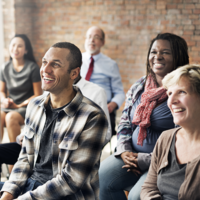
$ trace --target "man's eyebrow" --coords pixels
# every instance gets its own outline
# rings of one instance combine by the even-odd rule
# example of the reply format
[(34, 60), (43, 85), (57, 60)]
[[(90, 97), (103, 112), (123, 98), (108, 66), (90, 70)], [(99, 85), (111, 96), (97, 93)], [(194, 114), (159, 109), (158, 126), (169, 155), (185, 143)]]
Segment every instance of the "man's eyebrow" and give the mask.
[(63, 63), (59, 60), (55, 60), (57, 59), (53, 60), (53, 62), (59, 62), (61, 64)]
[[(61, 65), (62, 63), (60, 60), (56, 59), (54, 59), (53, 62), (59, 62)], [(44, 58), (42, 58), (42, 60), (47, 60)]]

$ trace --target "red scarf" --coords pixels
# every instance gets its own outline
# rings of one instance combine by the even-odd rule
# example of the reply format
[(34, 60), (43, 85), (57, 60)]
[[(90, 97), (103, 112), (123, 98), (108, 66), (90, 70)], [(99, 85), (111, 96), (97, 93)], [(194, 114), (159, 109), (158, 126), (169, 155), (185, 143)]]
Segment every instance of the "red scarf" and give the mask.
[(141, 102), (137, 107), (135, 111), (132, 123), (140, 126), (139, 133), (137, 141), (137, 144), (143, 146), (143, 141), (146, 137), (147, 136), (147, 132), (146, 128), (147, 128), (151, 125), (150, 118), (151, 114), (153, 110), (156, 106), (157, 105), (161, 103), (167, 99), (166, 89), (165, 89), (162, 87), (157, 88), (157, 85), (154, 79), (151, 75), (149, 75), (146, 82), (145, 89), (141, 97)]

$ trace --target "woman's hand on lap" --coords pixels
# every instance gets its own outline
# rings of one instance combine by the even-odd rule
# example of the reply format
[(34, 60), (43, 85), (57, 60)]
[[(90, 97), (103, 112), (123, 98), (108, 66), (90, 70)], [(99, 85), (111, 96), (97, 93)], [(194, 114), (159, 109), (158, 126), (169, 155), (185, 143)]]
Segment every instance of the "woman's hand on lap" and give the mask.
[(131, 171), (137, 175), (142, 173), (141, 172), (138, 166), (138, 158), (137, 160), (138, 155), (137, 153), (129, 152), (125, 152), (121, 154), (121, 157), (124, 162), (125, 165), (122, 166), (122, 168), (127, 168), (127, 172), (130, 172)]
[(21, 107), (13, 102), (14, 103), (10, 104), (9, 108), (14, 109), (20, 108)]
[(11, 108), (12, 103), (13, 105), (13, 100), (10, 98), (4, 98), (1, 102), (1, 107), (6, 108)]

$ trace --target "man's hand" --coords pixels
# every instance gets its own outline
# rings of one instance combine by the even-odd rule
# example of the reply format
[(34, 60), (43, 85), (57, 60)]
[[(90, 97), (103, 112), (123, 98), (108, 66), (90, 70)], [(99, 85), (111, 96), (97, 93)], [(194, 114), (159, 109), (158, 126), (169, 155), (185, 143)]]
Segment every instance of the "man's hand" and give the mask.
[(118, 105), (114, 102), (111, 102), (107, 104), (107, 105), (109, 112), (110, 113), (111, 113), (116, 109)]
[(138, 158), (137, 160), (138, 155), (137, 153), (129, 152), (125, 152), (121, 154), (121, 157), (124, 162), (125, 165), (121, 167), (123, 168), (127, 168), (127, 172), (131, 172), (130, 171), (136, 174), (136, 175), (141, 174), (141, 172), (138, 166)]

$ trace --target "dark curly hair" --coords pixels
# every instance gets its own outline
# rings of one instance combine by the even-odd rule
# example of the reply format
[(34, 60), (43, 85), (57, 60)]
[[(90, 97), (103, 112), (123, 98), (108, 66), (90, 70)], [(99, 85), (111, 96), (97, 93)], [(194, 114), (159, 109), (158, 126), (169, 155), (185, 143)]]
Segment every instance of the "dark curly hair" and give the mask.
[(155, 75), (150, 66), (149, 61), (149, 54), (150, 54), (153, 43), (157, 40), (165, 40), (169, 41), (172, 53), (173, 59), (173, 70), (177, 69), (179, 66), (183, 66), (184, 65), (189, 64), (188, 46), (187, 45), (186, 41), (182, 38), (181, 37), (171, 33), (160, 33), (152, 40), (149, 48), (147, 56), (146, 73), (147, 76), (151, 74), (155, 77)]

